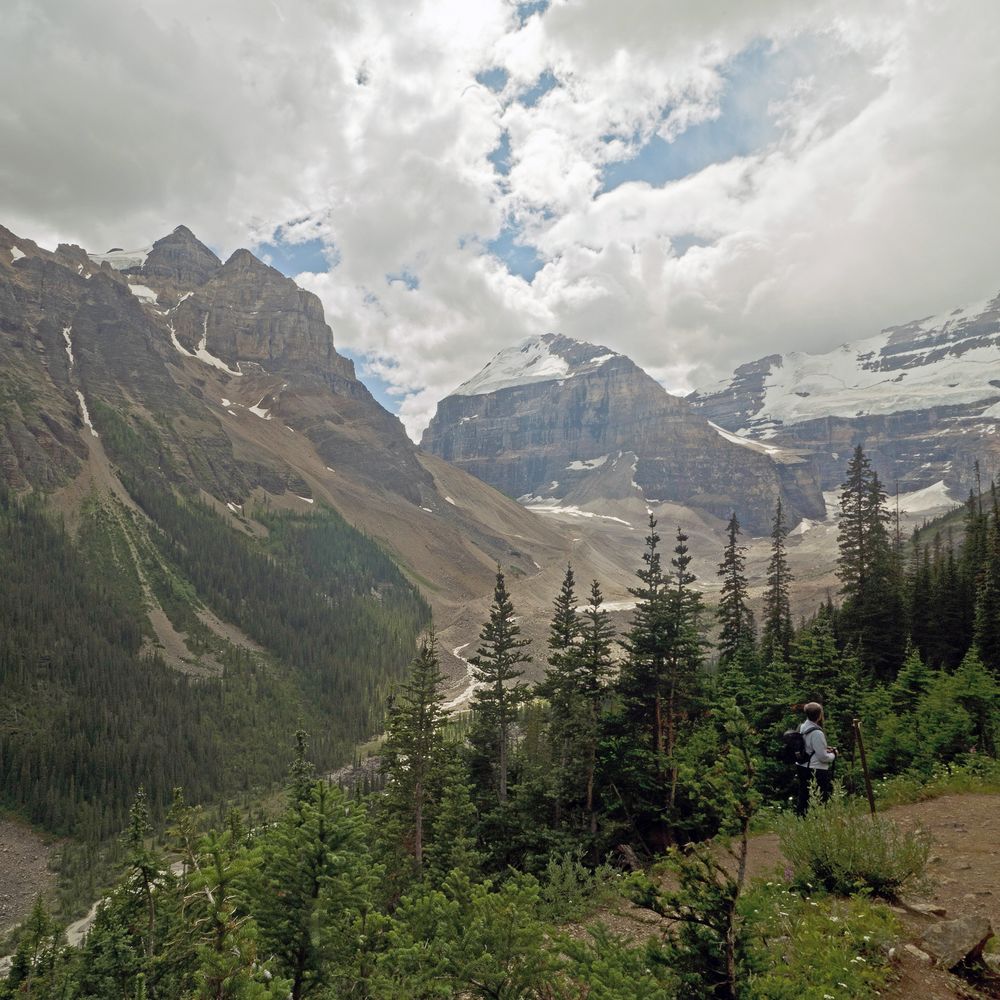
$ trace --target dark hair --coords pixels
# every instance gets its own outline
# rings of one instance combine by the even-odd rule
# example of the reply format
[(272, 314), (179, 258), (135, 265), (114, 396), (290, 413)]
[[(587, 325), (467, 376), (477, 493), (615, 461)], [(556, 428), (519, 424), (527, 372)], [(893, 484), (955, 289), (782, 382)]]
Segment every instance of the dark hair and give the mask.
[(816, 702), (809, 702), (804, 707), (804, 711), (808, 720), (817, 723), (823, 718), (823, 708), (821, 704)]

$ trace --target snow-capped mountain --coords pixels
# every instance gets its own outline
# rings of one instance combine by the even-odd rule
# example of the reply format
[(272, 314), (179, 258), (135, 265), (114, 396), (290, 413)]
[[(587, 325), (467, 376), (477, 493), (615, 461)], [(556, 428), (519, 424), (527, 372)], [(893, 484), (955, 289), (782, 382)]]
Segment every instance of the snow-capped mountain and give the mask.
[(505, 389), (542, 382), (559, 381), (592, 372), (609, 362), (621, 356), (602, 347), (570, 341), (551, 335), (529, 338), (500, 352), (478, 373), (453, 392), (454, 396), (484, 395)]
[(997, 423), (1000, 418), (1000, 295), (941, 315), (915, 320), (821, 355), (798, 352), (771, 356), (740, 366), (728, 381), (699, 390), (687, 398), (711, 421), (742, 438), (810, 451), (817, 458), (825, 489), (841, 480), (847, 451), (859, 442), (871, 453), (887, 483), (897, 479), (906, 489), (919, 489), (944, 480), (959, 498), (970, 483), (975, 459), (992, 475), (1000, 466)]
[(776, 495), (782, 495), (791, 512), (804, 516), (823, 516), (823, 501), (809, 464), (793, 451), (741, 438), (710, 422), (685, 401), (673, 396), (625, 356), (601, 346), (583, 343), (553, 333), (528, 339), (500, 352), (479, 372), (439, 403), (421, 446), (539, 510), (577, 511), (580, 516), (603, 516), (625, 520), (632, 516), (622, 507), (611, 512), (608, 501), (634, 506), (640, 524), (646, 509), (665, 503), (679, 504), (725, 518), (733, 509), (750, 530), (765, 530)]

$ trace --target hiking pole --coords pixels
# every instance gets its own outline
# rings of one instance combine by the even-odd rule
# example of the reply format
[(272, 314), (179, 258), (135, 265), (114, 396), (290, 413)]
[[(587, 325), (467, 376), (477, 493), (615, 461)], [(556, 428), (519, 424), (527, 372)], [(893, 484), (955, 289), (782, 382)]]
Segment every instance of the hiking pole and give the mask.
[(853, 718), (852, 723), (856, 743), (860, 756), (865, 782), (866, 791), (871, 813), (874, 818), (876, 812), (875, 804), (865, 750), (861, 732), (861, 724), (859, 719)]

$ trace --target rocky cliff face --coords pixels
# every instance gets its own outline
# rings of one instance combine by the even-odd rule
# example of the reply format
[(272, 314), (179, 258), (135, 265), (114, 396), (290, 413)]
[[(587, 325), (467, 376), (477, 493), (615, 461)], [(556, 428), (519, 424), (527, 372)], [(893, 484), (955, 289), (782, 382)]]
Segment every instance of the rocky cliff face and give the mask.
[[(320, 498), (334, 505), (353, 523), (381, 539), (420, 577), (434, 582), (441, 596), (488, 592), (497, 560), (529, 570), (534, 560), (507, 533), (551, 546), (554, 536), (532, 517), (465, 475), (449, 483), (447, 500), (437, 485), (440, 476), (407, 437), (398, 419), (383, 409), (356, 378), (352, 363), (337, 353), (318, 298), (241, 249), (224, 264), (184, 226), (146, 248), (93, 254), (69, 245), (50, 252), (0, 226), (0, 476), (16, 490), (59, 491), (80, 499), (88, 482), (103, 482), (124, 496), (115, 466), (126, 453), (180, 490), (210, 500), (239, 519), (248, 501), (286, 503), (301, 511)], [(491, 524), (480, 522), (474, 509), (480, 501), (491, 506)]]
[(1000, 296), (943, 314), (888, 328), (878, 335), (821, 355), (798, 353), (772, 355), (739, 367), (727, 382), (700, 390), (688, 398), (697, 409), (715, 423), (750, 440), (799, 449), (811, 456), (825, 489), (835, 488), (842, 480), (846, 461), (855, 444), (863, 444), (887, 484), (898, 482), (903, 493), (918, 490), (943, 481), (960, 500), (972, 484), (974, 462), (978, 460), (987, 475), (1000, 473), (1000, 444), (997, 426), (1000, 416), (1000, 300)]
[(423, 447), (524, 502), (591, 503), (600, 499), (642, 498), (649, 505), (672, 501), (727, 518), (733, 509), (750, 531), (766, 531), (776, 495), (780, 494), (795, 515), (823, 517), (823, 503), (808, 463), (792, 453), (735, 440), (721, 433), (685, 401), (672, 396), (628, 358), (604, 348), (551, 334), (531, 339), (498, 355), (478, 374), (442, 401), (422, 440)]

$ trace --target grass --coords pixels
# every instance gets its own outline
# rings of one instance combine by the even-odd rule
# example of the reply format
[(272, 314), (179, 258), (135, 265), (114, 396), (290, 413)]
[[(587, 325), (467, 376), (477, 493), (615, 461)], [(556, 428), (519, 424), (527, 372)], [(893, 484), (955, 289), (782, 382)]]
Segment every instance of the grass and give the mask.
[(986, 794), (1000, 794), (1000, 761), (983, 755), (969, 754), (960, 762), (949, 764), (936, 764), (930, 775), (912, 773), (883, 778), (873, 782), (873, 793), (879, 809), (928, 800), (946, 795), (975, 793)]
[(742, 995), (747, 1000), (801, 1000), (808, 997), (818, 1000), (874, 999), (887, 984), (892, 972), (888, 949), (899, 933), (898, 923), (888, 907), (863, 898), (840, 899), (828, 896), (803, 897), (780, 883), (769, 882), (755, 886), (744, 898), (742, 905), (748, 939)]

